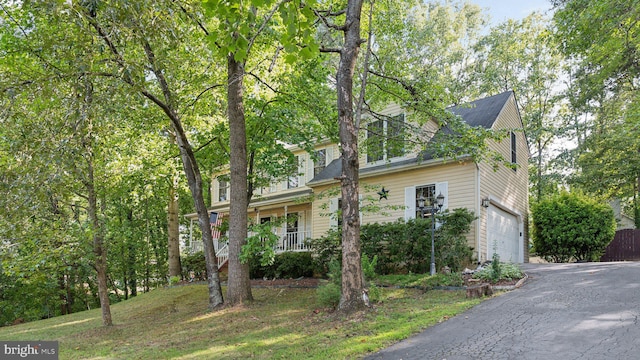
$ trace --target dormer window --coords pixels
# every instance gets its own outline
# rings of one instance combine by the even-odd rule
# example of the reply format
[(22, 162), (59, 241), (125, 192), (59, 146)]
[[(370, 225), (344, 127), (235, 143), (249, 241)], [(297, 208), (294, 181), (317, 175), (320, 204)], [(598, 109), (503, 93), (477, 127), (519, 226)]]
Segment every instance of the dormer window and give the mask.
[(405, 117), (403, 113), (395, 116), (385, 118), (370, 122), (367, 127), (367, 163), (374, 163), (383, 160), (391, 160), (391, 159), (404, 156), (405, 152)]

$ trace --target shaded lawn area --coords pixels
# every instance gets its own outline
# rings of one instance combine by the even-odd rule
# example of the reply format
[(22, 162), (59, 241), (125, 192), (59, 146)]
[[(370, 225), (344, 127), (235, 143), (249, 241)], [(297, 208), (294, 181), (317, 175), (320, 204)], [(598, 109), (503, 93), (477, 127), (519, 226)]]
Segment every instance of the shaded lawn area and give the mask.
[(271, 288), (253, 289), (255, 302), (242, 307), (224, 309), (213, 312), (207, 312), (207, 289), (205, 285), (191, 285), (155, 290), (112, 306), (112, 314), (115, 326), (102, 327), (100, 309), (14, 326), (0, 328), (0, 340), (58, 340), (60, 344), (60, 359), (243, 359), (247, 358), (266, 359), (278, 358), (291, 359), (333, 359), (356, 358), (378, 350), (434, 324), (445, 320), (479, 303), (479, 299), (466, 299), (464, 291), (423, 291), (415, 289), (381, 289), (383, 301), (366, 311), (345, 318), (317, 305), (315, 289)]

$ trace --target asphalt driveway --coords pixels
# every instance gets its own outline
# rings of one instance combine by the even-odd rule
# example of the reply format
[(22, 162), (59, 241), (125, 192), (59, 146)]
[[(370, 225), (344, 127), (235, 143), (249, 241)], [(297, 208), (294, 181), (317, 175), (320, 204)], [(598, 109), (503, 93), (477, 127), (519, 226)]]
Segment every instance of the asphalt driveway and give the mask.
[(529, 279), (523, 287), (491, 299), (456, 317), (430, 328), (416, 336), (396, 344), (378, 353), (370, 355), (367, 359), (436, 359), (440, 360), (477, 359), (529, 359), (560, 360), (585, 359), (640, 359), (640, 263), (621, 263), (545, 264), (524, 264), (523, 268), (529, 275)]

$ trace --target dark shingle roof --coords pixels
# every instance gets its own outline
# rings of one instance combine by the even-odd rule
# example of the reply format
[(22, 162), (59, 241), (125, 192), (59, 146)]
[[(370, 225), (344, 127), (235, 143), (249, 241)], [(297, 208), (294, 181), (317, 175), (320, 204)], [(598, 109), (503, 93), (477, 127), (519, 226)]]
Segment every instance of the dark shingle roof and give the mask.
[(470, 103), (460, 105), (448, 108), (452, 113), (461, 117), (466, 123), (472, 127), (476, 127), (481, 126), (488, 129), (492, 127), (500, 112), (509, 98), (513, 93), (513, 91), (506, 91), (506, 92), (474, 101)]
[[(472, 127), (483, 127), (489, 129), (493, 126), (500, 112), (514, 91), (507, 91), (500, 94), (476, 100), (472, 102), (447, 108), (450, 112), (461, 117), (463, 121)], [(314, 183), (337, 178), (341, 176), (342, 168), (342, 162), (340, 158), (334, 160), (308, 183)], [(389, 164), (382, 164), (377, 166), (361, 169), (362, 173), (376, 170), (383, 167), (398, 166), (425, 161), (433, 159), (433, 153), (427, 149), (415, 158), (403, 160)]]

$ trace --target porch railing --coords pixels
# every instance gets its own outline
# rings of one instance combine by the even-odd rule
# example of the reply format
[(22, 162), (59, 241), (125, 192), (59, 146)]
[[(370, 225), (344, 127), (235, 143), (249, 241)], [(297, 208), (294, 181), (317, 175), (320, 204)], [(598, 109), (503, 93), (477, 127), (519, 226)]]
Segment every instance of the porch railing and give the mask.
[[(299, 231), (297, 232), (291, 232), (283, 234), (281, 233), (275, 233), (278, 235), (279, 239), (275, 247), (276, 253), (289, 252), (301, 252), (310, 250), (308, 241), (311, 236), (311, 231)], [(220, 248), (216, 249), (216, 255), (219, 269), (228, 261), (228, 248), (227, 244), (223, 244)], [(192, 253), (203, 251), (203, 245), (202, 241), (192, 241), (189, 250)]]
[(279, 240), (276, 246), (276, 253), (292, 251), (292, 252), (301, 251), (309, 251), (308, 241), (311, 235), (310, 231), (300, 231), (296, 232), (291, 232), (283, 234), (278, 232)]
[(216, 253), (218, 268), (219, 270), (228, 260), (229, 256), (229, 252), (228, 245), (226, 244), (216, 251)]

